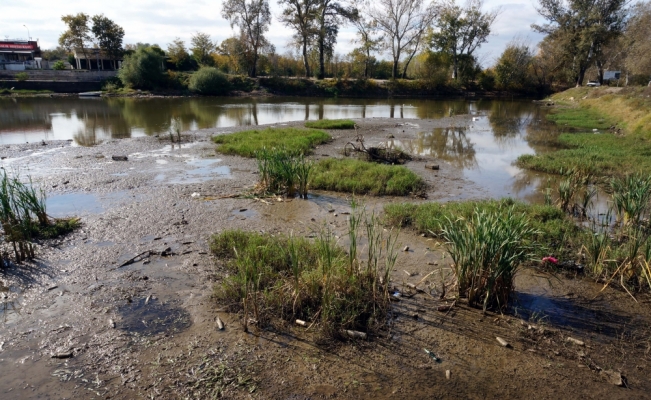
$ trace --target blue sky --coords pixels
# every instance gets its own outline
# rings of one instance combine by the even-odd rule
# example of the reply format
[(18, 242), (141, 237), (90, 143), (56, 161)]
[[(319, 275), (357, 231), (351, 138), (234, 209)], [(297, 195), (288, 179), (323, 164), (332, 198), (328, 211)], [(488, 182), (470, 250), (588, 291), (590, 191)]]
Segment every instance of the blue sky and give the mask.
[[(27, 26), (33, 39), (38, 39), (42, 48), (56, 48), (58, 37), (66, 29), (60, 19), (61, 15), (82, 12), (93, 15), (102, 13), (122, 26), (126, 30), (125, 43), (145, 42), (158, 44), (164, 48), (176, 37), (180, 37), (188, 43), (193, 33), (199, 31), (208, 33), (217, 43), (234, 34), (228, 22), (221, 17), (221, 1), (209, 1), (195, 0), (185, 1), (180, 5), (178, 1), (162, 0), (114, 0), (106, 1), (88, 0), (81, 2), (46, 0), (0, 0), (0, 38), (27, 38), (27, 30), (23, 25)], [(485, 10), (501, 7), (502, 11), (493, 28), (493, 32), (488, 42), (481, 47), (477, 54), (485, 66), (491, 65), (501, 53), (507, 43), (516, 36), (527, 40), (534, 46), (543, 37), (531, 31), (530, 24), (542, 22), (534, 7), (534, 0), (516, 0), (506, 3), (495, 0), (485, 0)], [(287, 45), (292, 31), (280, 24), (275, 17), (281, 12), (275, 0), (271, 0), (272, 13), (274, 17), (271, 28), (267, 35), (268, 39), (275, 45), (278, 53), (284, 53), (288, 50)], [(351, 42), (356, 32), (351, 28), (343, 28), (340, 32), (336, 49), (336, 53), (345, 54), (352, 50), (354, 46)]]

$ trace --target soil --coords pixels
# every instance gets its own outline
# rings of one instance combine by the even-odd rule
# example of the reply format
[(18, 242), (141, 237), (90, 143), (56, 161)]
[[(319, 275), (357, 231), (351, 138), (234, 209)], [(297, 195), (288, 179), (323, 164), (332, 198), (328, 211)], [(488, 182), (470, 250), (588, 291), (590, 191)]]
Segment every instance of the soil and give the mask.
[[(448, 312), (436, 311), (453, 300), (440, 300), (451, 281), (449, 263), (438, 243), (405, 230), (398, 241), (410, 251), (401, 252), (391, 278), (402, 299), (394, 304), (388, 327), (367, 341), (323, 342), (302, 326), (281, 331), (254, 329), (244, 334), (239, 315), (225, 313), (210, 295), (225, 273), (207, 249), (210, 235), (230, 228), (311, 236), (328, 223), (339, 237), (345, 236), (349, 198), (336, 193), (312, 193), (309, 200), (262, 201), (232, 197), (250, 190), (257, 181), (256, 161), (217, 154), (209, 136), (236, 131), (232, 128), (186, 132), (180, 145), (165, 138), (150, 137), (112, 141), (93, 147), (74, 147), (68, 142), (33, 143), (0, 148), (4, 168), (30, 175), (48, 191), (51, 214), (81, 216), (83, 227), (68, 236), (39, 244), (36, 262), (6, 268), (0, 276), (0, 395), (4, 398), (256, 398), (260, 399), (399, 398), (646, 398), (651, 389), (648, 377), (651, 317), (648, 297), (631, 298), (625, 293), (580, 278), (557, 276), (527, 268), (517, 278), (517, 301), (509, 314), (486, 314), (457, 302)], [(410, 160), (406, 165), (424, 178), (428, 185), (427, 198), (364, 198), (367, 208), (378, 209), (392, 201), (440, 201), (485, 197), (483, 191), (464, 180), (461, 172), (442, 160)], [(357, 120), (368, 147), (382, 143), (389, 135), (408, 140), (424, 129), (465, 123), (469, 115), (437, 120)], [(315, 150), (314, 158), (340, 157), (345, 143), (355, 139), (354, 131), (332, 131), (334, 141)], [(405, 284), (423, 281), (419, 286), (426, 292), (412, 292)], [(217, 316), (227, 325), (223, 331), (216, 329)], [(437, 172), (424, 167), (428, 162), (441, 165)], [(113, 156), (128, 156), (128, 161), (113, 161)], [(510, 346), (502, 347), (495, 337), (503, 338)]]

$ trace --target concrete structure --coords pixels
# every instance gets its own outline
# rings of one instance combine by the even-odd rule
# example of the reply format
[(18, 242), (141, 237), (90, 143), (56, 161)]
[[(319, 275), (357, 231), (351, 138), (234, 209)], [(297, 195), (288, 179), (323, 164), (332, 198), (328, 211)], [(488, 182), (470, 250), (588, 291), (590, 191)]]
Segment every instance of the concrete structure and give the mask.
[(123, 59), (121, 57), (114, 59), (108, 56), (103, 50), (96, 48), (84, 48), (86, 49), (76, 48), (72, 50), (76, 62), (75, 69), (102, 70), (110, 70), (119, 69)]
[(40, 63), (41, 50), (36, 41), (24, 40), (17, 40), (0, 40), (0, 69), (13, 70), (23, 70), (36, 67)]

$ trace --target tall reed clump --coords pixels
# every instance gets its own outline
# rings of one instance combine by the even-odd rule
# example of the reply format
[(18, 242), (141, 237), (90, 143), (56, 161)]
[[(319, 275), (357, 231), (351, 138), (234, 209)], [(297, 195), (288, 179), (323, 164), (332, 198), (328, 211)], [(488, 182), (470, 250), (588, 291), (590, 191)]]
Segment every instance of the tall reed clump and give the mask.
[(612, 199), (619, 223), (623, 225), (637, 225), (648, 210), (651, 199), (651, 176), (645, 176), (637, 174), (633, 174), (622, 178), (615, 178), (611, 181), (610, 186), (612, 193)]
[(298, 154), (283, 148), (271, 148), (273, 149), (262, 148), (256, 155), (260, 180), (258, 189), (263, 193), (278, 194), (285, 194), (290, 197), (294, 197), (298, 191), (299, 197), (307, 199), (309, 178), (313, 163), (306, 159), (303, 154)]
[[(46, 193), (42, 190), (37, 190), (34, 186), (30, 176), (27, 183), (22, 182), (18, 175), (10, 176), (3, 169), (0, 173), (0, 221), (4, 236), (4, 243), (9, 245), (14, 254), (16, 263), (35, 258), (35, 251), (34, 240), (40, 238), (50, 238), (74, 229), (78, 223), (77, 219), (65, 220), (54, 220), (48, 217), (46, 206)], [(3, 251), (1, 262), (4, 266), (8, 261), (9, 255), (7, 251)]]
[(530, 240), (537, 232), (531, 226), (524, 214), (517, 214), (512, 207), (505, 213), (489, 212), (476, 210), (470, 219), (448, 220), (443, 230), (443, 236), (446, 241), (446, 249), (453, 261), (453, 271), (458, 282), (459, 296), (468, 299), (469, 305), (481, 305), (485, 311), (490, 308), (504, 309), (508, 304), (514, 289), (514, 278), (521, 264), (533, 255), (535, 243)]
[[(389, 310), (389, 298), (388, 275), (393, 268), (397, 256), (395, 232), (385, 233), (374, 216), (367, 216), (363, 208), (354, 206), (350, 217), (349, 236), (352, 240), (348, 252), (338, 246), (333, 232), (325, 227), (316, 239), (312, 240), (291, 235), (272, 235), (230, 230), (213, 236), (210, 243), (212, 253), (224, 261), (224, 266), (230, 275), (215, 287), (215, 298), (233, 312), (241, 312), (243, 328), (247, 330), (250, 323), (260, 327), (273, 326), (280, 328), (299, 319), (305, 321), (324, 336), (333, 338), (341, 337), (343, 330), (370, 332), (384, 324)], [(357, 257), (357, 246), (364, 231), (371, 233), (368, 261)]]

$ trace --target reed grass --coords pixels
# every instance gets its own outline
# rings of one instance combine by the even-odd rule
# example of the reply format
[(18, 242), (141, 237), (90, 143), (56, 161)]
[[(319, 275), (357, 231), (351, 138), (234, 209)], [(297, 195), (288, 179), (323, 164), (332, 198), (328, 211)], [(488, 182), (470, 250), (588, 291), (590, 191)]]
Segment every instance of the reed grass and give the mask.
[[(272, 235), (230, 230), (213, 236), (210, 241), (210, 247), (213, 254), (222, 261), (229, 275), (215, 287), (215, 299), (231, 311), (241, 313), (244, 328), (248, 329), (251, 320), (259, 329), (270, 326), (281, 329), (299, 319), (306, 321), (318, 332), (326, 337), (339, 338), (343, 329), (371, 332), (384, 325), (389, 308), (388, 276), (395, 264), (397, 255), (396, 246), (397, 235), (394, 231), (384, 232), (377, 218), (368, 215), (363, 207), (355, 205), (350, 217), (349, 236), (352, 240), (347, 252), (339, 246), (333, 233), (326, 226), (315, 240), (310, 240), (292, 235)], [(375, 244), (368, 262), (362, 262), (358, 257), (358, 244), (361, 240), (362, 225), (373, 232)]]
[(308, 128), (321, 129), (331, 129), (335, 130), (344, 129), (354, 129), (355, 125), (354, 121), (347, 119), (337, 119), (333, 120), (327, 119), (320, 120), (312, 121), (307, 121), (304, 125)]
[[(31, 177), (27, 177), (27, 183), (23, 182), (17, 173), (11, 176), (3, 169), (0, 173), (0, 222), (2, 226), (4, 246), (9, 246), (13, 253), (17, 263), (35, 258), (35, 240), (53, 238), (74, 230), (79, 224), (79, 219), (55, 220), (48, 216), (46, 206), (46, 195), (44, 191), (36, 188), (32, 181)], [(8, 253), (6, 249), (0, 255), (0, 264), (5, 265), (8, 261)]]
[(296, 154), (284, 148), (276, 148), (269, 150), (264, 148), (256, 154), (260, 179), (258, 190), (264, 193), (273, 194), (285, 194), (290, 197), (294, 197), (297, 191), (300, 198), (307, 198), (310, 173), (312, 170), (313, 163), (305, 158), (302, 154)]
[(611, 180), (610, 187), (612, 191), (612, 200), (617, 216), (619, 222), (624, 225), (638, 225), (646, 213), (649, 208), (651, 199), (651, 176), (645, 176), (638, 174), (634, 174), (621, 178), (615, 178)]
[(358, 194), (407, 196), (405, 195), (420, 195), (424, 192), (425, 184), (421, 178), (409, 169), (403, 166), (379, 164), (360, 160), (327, 158), (315, 163), (310, 184), (310, 188)]
[(331, 140), (331, 136), (323, 131), (310, 129), (288, 128), (269, 128), (262, 130), (250, 130), (224, 135), (214, 136), (213, 141), (218, 144), (217, 151), (226, 154), (232, 154), (250, 158), (255, 158), (258, 153), (264, 149), (282, 148), (293, 154), (310, 154), (313, 148), (318, 145), (325, 143)]

